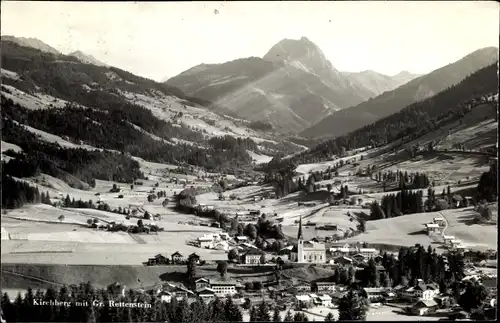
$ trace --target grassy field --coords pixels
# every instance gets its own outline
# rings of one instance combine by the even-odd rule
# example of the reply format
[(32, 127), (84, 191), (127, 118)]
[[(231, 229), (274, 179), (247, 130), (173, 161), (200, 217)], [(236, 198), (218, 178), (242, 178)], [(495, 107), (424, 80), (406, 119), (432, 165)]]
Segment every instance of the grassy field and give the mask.
[[(416, 244), (428, 245), (433, 244), (433, 240), (424, 232), (424, 224), (432, 222), (434, 217), (443, 217), (447, 220), (448, 224), (447, 228), (444, 234), (454, 236), (462, 241), (463, 246), (477, 250), (495, 249), (497, 245), (497, 228), (493, 225), (473, 224), (472, 220), (475, 214), (472, 208), (463, 208), (461, 209), (452, 209), (439, 212), (433, 212), (413, 214), (406, 215), (389, 219), (370, 221), (366, 222), (366, 232), (354, 237), (348, 238), (345, 242), (366, 242), (376, 244), (385, 244), (399, 246), (412, 246)], [(435, 249), (445, 251), (438, 244)]]

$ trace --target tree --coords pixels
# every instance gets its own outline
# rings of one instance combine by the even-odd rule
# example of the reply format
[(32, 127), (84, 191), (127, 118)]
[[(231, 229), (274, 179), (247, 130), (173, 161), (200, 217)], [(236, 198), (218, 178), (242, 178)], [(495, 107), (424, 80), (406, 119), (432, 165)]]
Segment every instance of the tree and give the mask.
[(363, 219), (359, 219), (359, 224), (358, 222), (357, 228), (359, 232), (365, 232), (366, 228), (366, 221)]
[(239, 259), (237, 258), (239, 258), (237, 249), (231, 249), (228, 253), (228, 259), (230, 262), (234, 262), (235, 261)]
[(308, 322), (309, 320), (307, 316), (304, 313), (300, 312), (296, 312), (294, 316), (293, 317), (293, 321), (296, 322)]
[(331, 192), (332, 188), (332, 184), (330, 183), (328, 183), (327, 186), (327, 191), (330, 192)]
[(482, 302), (487, 298), (488, 294), (484, 286), (476, 282), (472, 283), (468, 283), (463, 294), (461, 294), (458, 300), (458, 304), (465, 310), (469, 312), (472, 310), (477, 309), (481, 306)]
[(362, 321), (366, 320), (366, 316), (367, 308), (365, 300), (361, 298), (357, 290), (350, 289), (346, 295), (340, 300), (339, 305), (339, 321), (346, 321), (344, 320), (353, 321)]
[(258, 322), (264, 321), (264, 322), (272, 320), (271, 319), (271, 317), (269, 308), (266, 302), (262, 301), (259, 305), (256, 312), (256, 321), (260, 321)]
[(272, 321), (275, 322), (281, 322), (281, 318), (279, 309), (277, 308), (275, 308), (273, 315)]
[(331, 313), (333, 312), (329, 312), (326, 316), (324, 320), (326, 322), (334, 322), (335, 320), (334, 315)]
[(217, 273), (218, 271), (222, 278), (223, 277), (226, 275), (228, 267), (228, 263), (225, 261), (219, 261), (217, 267)]
[(137, 222), (137, 226), (140, 228), (144, 227), (144, 225), (142, 219), (139, 219)]
[(59, 221), (61, 222), (65, 220), (65, 216), (64, 215), (60, 215), (58, 218)]
[(92, 219), (87, 219), (87, 221), (86, 221), (89, 226), (91, 226), (93, 223)]
[(187, 273), (188, 283), (192, 286), (194, 285), (196, 274), (196, 268), (197, 266), (196, 259), (194, 256), (190, 256), (188, 259), (187, 264)]
[(290, 310), (288, 310), (285, 315), (283, 322), (293, 322), (293, 316)]
[(243, 320), (243, 316), (240, 310), (237, 305), (233, 303), (232, 297), (227, 297), (224, 307), (225, 316), (225, 320), (229, 322), (242, 322)]

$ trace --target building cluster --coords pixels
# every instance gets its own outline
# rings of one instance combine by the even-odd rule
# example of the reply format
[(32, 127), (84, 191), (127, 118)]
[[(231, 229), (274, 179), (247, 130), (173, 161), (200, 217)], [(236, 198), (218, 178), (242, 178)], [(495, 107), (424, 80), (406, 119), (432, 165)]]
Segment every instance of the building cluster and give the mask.
[(187, 260), (193, 258), (197, 264), (201, 264), (200, 257), (196, 253), (192, 253), (187, 258), (177, 251), (169, 256), (161, 253), (155, 256), (148, 259), (143, 265), (149, 266), (164, 265), (179, 265), (186, 264)]

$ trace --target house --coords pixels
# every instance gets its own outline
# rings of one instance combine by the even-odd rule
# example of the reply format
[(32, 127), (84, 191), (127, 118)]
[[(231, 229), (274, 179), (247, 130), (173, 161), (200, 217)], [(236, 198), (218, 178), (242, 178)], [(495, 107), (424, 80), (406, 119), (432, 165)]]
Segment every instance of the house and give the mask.
[(338, 264), (345, 265), (349, 265), (353, 263), (353, 259), (348, 257), (342, 256), (334, 259), (335, 263)]
[(446, 225), (446, 220), (444, 218), (440, 217), (437, 217), (433, 218), (433, 223), (437, 224), (441, 227), (447, 226)]
[(175, 263), (183, 262), (184, 260), (184, 258), (182, 254), (181, 254), (177, 251), (171, 255), (172, 262)]
[(445, 244), (447, 244), (453, 240), (455, 240), (455, 237), (453, 236), (449, 236), (445, 235), (444, 237), (443, 235), (443, 240)]
[(149, 258), (146, 264), (148, 266), (161, 265), (165, 265), (169, 264), (169, 260), (166, 254), (157, 254), (155, 257), (151, 258)]
[(250, 248), (243, 256), (243, 262), (246, 264), (256, 265), (261, 263), (261, 259), (264, 254), (263, 252), (259, 250), (254, 248)]
[(336, 257), (345, 256), (349, 255), (350, 251), (350, 249), (348, 245), (345, 245), (347, 246), (336, 248), (330, 248), (329, 250), (332, 255), (332, 256)]
[(298, 308), (305, 308), (309, 307), (312, 303), (311, 297), (308, 295), (297, 295), (295, 296), (296, 302), (296, 304)]
[(376, 256), (372, 259), (374, 259), (376, 263), (381, 263), (383, 259), (383, 256), (379, 255)]
[(440, 228), (439, 224), (435, 223), (429, 223), (425, 224), (427, 231), (430, 235), (430, 233), (435, 233), (440, 232)]
[(346, 294), (346, 292), (342, 291), (338, 291), (332, 294), (331, 295), (332, 299), (332, 303), (338, 303)]
[(324, 307), (328, 307), (332, 306), (332, 297), (331, 297), (328, 295), (320, 295), (322, 296), (317, 296), (314, 300), (315, 305)]
[(353, 256), (352, 255), (352, 259), (358, 262), (361, 262), (365, 261), (365, 256), (359, 253), (357, 254)]
[(372, 301), (381, 299), (382, 298), (387, 295), (390, 290), (389, 288), (380, 288), (374, 287), (376, 288), (363, 288), (363, 289), (367, 296), (368, 300)]
[(432, 300), (422, 300), (418, 301), (415, 305), (411, 307), (411, 311), (413, 314), (421, 316), (433, 311), (434, 311), (438, 308), (438, 304), (435, 300), (431, 299)]
[(237, 285), (235, 282), (227, 280), (210, 280), (210, 287), (214, 292), (216, 297), (224, 297), (228, 295), (233, 295), (237, 293), (236, 286)]
[(206, 287), (197, 292), (198, 296), (204, 301), (208, 303), (214, 299), (215, 299), (216, 295), (216, 293), (213, 289)]
[(245, 236), (237, 236), (234, 238), (237, 243), (246, 243), (248, 242), (248, 238)]
[(378, 253), (378, 251), (374, 248), (359, 248), (358, 253), (362, 255), (366, 258), (369, 259), (375, 257)]
[(432, 300), (439, 292), (439, 287), (435, 284), (424, 284), (423, 280), (419, 279), (416, 286), (404, 289), (400, 291), (399, 296), (400, 298), (405, 299), (410, 301), (421, 300)]
[(318, 293), (334, 293), (336, 290), (336, 284), (333, 282), (316, 282), (316, 288)]
[(456, 240), (451, 240), (449, 243), (449, 244), (451, 248), (455, 248), (461, 245), (461, 240), (455, 239)]
[(197, 239), (198, 245), (200, 248), (204, 248), (208, 249), (212, 248), (213, 244), (213, 237), (211, 236), (202, 236), (204, 237), (200, 237)]
[(195, 281), (196, 290), (198, 291), (201, 290), (205, 288), (209, 288), (210, 286), (210, 281), (208, 279), (204, 278), (200, 278)]
[(230, 237), (228, 233), (226, 232), (222, 232), (220, 233), (219, 234), (219, 235), (221, 239), (226, 241), (230, 239)]
[(160, 297), (161, 302), (163, 302), (170, 303), (174, 294), (172, 292), (166, 291), (162, 291), (157, 294), (157, 297)]
[(311, 291), (311, 285), (307, 283), (301, 283), (299, 284), (294, 286), (294, 288), (298, 291), (296, 292), (303, 293), (307, 293)]

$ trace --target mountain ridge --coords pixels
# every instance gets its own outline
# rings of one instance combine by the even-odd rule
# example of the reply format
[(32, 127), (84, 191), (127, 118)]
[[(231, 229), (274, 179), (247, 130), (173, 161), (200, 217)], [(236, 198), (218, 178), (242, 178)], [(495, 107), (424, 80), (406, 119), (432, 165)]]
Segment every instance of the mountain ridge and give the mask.
[(251, 121), (267, 121), (280, 132), (296, 133), (336, 111), (359, 103), (367, 99), (372, 95), (371, 91), (351, 82), (328, 61), (320, 48), (306, 37), (298, 39), (284, 39), (274, 45), (262, 58), (256, 57), (241, 58), (219, 64), (199, 64), (169, 79), (166, 83), (179, 88), (189, 95), (215, 102), (238, 114), (238, 116)]
[(374, 98), (347, 109), (342, 110), (334, 113), (318, 123), (300, 133), (300, 135), (309, 138), (332, 138), (338, 136), (343, 135), (397, 112), (409, 105), (432, 96), (442, 91), (459, 82), (478, 70), (493, 63), (498, 60), (498, 49), (495, 47), (486, 47), (475, 51), (454, 62), (433, 71), (425, 75), (420, 76), (401, 86), (391, 91), (386, 92)]

